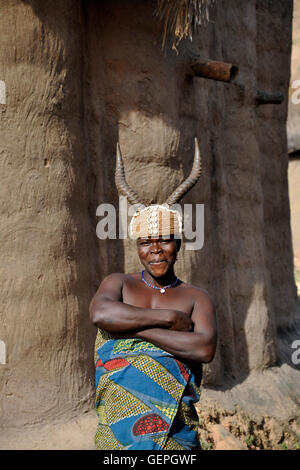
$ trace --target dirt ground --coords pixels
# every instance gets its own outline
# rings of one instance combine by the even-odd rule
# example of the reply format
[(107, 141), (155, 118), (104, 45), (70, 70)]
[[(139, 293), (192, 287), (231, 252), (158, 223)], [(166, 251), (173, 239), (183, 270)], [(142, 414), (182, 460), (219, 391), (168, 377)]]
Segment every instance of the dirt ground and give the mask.
[(67, 422), (48, 424), (32, 429), (24, 428), (17, 430), (8, 430), (5, 436), (0, 436), (0, 450), (89, 450), (94, 450), (94, 436), (97, 424), (97, 419), (95, 411), (91, 410), (90, 412), (84, 414), (76, 419)]

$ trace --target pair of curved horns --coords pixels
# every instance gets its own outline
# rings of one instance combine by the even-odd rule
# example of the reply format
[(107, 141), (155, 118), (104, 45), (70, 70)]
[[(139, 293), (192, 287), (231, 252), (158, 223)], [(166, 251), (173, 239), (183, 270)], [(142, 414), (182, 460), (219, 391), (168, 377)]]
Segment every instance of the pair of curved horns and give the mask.
[[(190, 174), (179, 186), (168, 198), (166, 202), (170, 207), (180, 201), (185, 194), (196, 184), (201, 174), (201, 159), (199, 147), (197, 138), (195, 138), (195, 151), (193, 164), (192, 169)], [(134, 205), (143, 206), (143, 203), (139, 199), (137, 194), (131, 188), (126, 181), (123, 161), (122, 157), (119, 143), (117, 143), (116, 163), (115, 178), (115, 183), (118, 190), (120, 194), (126, 196), (130, 203)]]

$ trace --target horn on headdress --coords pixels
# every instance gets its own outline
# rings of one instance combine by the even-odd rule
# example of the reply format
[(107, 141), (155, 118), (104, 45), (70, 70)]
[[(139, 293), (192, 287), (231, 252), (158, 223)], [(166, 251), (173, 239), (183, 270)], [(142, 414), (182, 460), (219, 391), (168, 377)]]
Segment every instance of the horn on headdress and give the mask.
[(190, 175), (180, 185), (168, 198), (166, 202), (169, 206), (171, 206), (179, 201), (197, 182), (201, 174), (201, 157), (197, 138), (195, 136), (195, 150), (193, 166)]
[(119, 144), (117, 142), (116, 162), (115, 177), (115, 183), (117, 188), (120, 193), (127, 197), (128, 201), (133, 205), (143, 206), (143, 203), (140, 202), (137, 195), (128, 184), (126, 181), (124, 168), (122, 156)]

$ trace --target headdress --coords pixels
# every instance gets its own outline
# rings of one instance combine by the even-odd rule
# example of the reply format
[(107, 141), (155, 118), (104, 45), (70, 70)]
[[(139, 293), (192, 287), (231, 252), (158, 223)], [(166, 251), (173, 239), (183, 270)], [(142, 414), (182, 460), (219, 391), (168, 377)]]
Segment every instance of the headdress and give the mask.
[(172, 193), (164, 204), (158, 204), (146, 206), (140, 201), (138, 196), (126, 182), (123, 161), (119, 144), (117, 144), (115, 179), (116, 186), (120, 194), (126, 196), (129, 202), (134, 205), (137, 209), (130, 222), (129, 231), (132, 238), (151, 238), (173, 235), (181, 237), (183, 229), (181, 213), (177, 210), (175, 210), (170, 207), (179, 202), (182, 198), (197, 182), (201, 174), (201, 158), (197, 138), (195, 138), (195, 150), (193, 166), (190, 174)]

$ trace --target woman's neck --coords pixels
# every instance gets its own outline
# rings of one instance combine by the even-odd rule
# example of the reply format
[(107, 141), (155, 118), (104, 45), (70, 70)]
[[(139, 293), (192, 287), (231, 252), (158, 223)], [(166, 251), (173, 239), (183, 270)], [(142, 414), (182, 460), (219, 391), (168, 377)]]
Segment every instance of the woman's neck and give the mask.
[(174, 270), (172, 266), (167, 272), (164, 276), (156, 277), (151, 274), (146, 270), (144, 272), (144, 277), (146, 281), (153, 285), (157, 287), (159, 287), (171, 284), (176, 281), (177, 277), (174, 272)]

